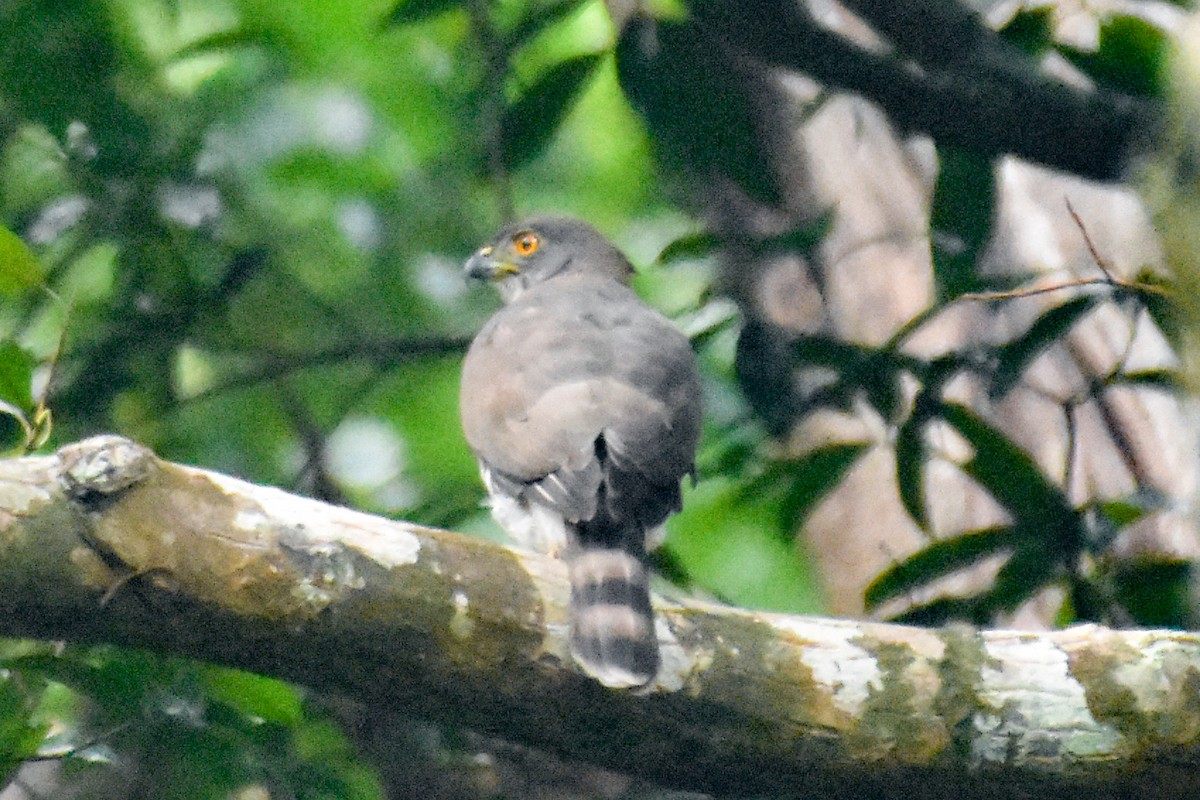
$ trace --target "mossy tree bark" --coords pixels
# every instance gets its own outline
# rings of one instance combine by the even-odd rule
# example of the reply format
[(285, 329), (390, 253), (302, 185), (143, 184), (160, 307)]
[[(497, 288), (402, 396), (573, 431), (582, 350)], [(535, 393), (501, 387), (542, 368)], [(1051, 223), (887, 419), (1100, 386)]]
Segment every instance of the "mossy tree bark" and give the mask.
[(447, 532), (373, 517), (159, 459), (133, 441), (99, 436), (64, 448), (54, 455), (0, 461), (0, 634), (144, 647), (246, 668), (633, 773), (667, 786), (741, 795), (820, 792), (822, 797), (1017, 797), (1066, 789), (1099, 798), (1191, 796), (1200, 759), (1200, 636), (1170, 631), (1115, 631), (1091, 625), (1042, 634), (951, 628), (940, 630), (757, 613), (708, 605), (657, 602), (665, 665), (657, 682), (640, 693), (605, 690), (576, 671), (567, 656), (565, 629), (568, 588), (560, 562)]

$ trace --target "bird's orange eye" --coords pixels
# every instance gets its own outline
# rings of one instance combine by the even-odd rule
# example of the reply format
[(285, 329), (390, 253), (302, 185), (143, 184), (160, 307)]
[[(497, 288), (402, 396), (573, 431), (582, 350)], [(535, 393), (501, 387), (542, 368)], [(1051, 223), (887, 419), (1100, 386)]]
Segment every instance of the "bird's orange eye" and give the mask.
[(528, 256), (534, 253), (538, 249), (540, 242), (539, 236), (529, 230), (518, 234), (513, 239), (514, 249), (517, 254), (521, 256)]

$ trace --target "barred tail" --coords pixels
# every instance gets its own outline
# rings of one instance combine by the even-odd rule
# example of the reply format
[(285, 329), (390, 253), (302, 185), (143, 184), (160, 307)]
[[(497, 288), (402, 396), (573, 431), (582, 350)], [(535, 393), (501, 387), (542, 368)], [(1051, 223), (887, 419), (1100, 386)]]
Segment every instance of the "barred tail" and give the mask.
[(640, 554), (594, 542), (575, 542), (567, 554), (572, 589), (570, 612), (572, 653), (578, 664), (595, 679), (609, 687), (622, 688), (641, 686), (652, 680), (658, 671), (659, 655), (649, 591), (647, 573)]

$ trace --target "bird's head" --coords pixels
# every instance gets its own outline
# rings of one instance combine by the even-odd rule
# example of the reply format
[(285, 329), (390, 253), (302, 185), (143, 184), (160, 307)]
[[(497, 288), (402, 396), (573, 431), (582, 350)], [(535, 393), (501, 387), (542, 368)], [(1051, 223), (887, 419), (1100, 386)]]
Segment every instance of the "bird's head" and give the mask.
[(505, 227), (487, 244), (477, 250), (467, 261), (464, 267), (467, 277), (486, 280), (493, 283), (506, 303), (514, 300), (530, 287), (555, 277), (574, 274), (585, 274), (606, 277), (626, 285), (633, 271), (631, 265), (619, 250), (591, 225), (576, 219), (561, 217), (534, 217)]

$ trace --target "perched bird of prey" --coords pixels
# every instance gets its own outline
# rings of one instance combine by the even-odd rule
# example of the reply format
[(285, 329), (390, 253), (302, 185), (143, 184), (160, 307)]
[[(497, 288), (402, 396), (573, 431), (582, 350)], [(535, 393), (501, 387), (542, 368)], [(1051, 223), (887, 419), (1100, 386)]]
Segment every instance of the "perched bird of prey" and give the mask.
[(589, 674), (611, 688), (641, 686), (654, 679), (660, 660), (644, 559), (648, 547), (658, 544), (661, 523), (681, 506), (680, 480), (692, 473), (701, 420), (700, 388), (695, 358), (687, 339), (663, 316), (643, 303), (627, 285), (633, 269), (623, 254), (590, 225), (570, 218), (539, 217), (506, 227), (470, 257), (464, 268), (469, 276), (493, 281), (505, 304), (475, 337), (464, 362), (459, 406), (467, 440), (478, 459), (494, 517), (521, 545), (560, 555), (568, 562), (571, 583), (570, 640), (575, 661)]

